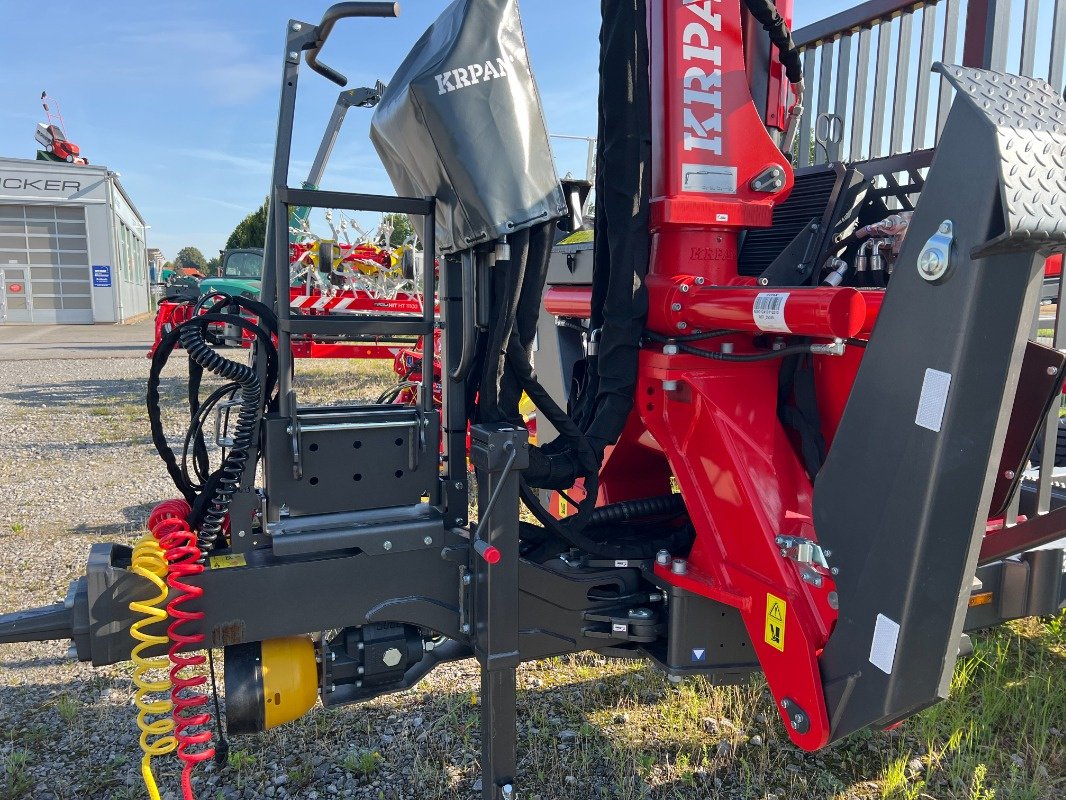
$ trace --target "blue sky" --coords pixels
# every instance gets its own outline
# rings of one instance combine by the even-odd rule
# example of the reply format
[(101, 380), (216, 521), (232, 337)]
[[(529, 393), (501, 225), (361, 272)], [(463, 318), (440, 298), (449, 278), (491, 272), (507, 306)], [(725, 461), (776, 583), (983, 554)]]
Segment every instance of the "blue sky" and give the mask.
[[(0, 156), (34, 158), (34, 124), (44, 119), (39, 99), (42, 89), (59, 100), (69, 136), (90, 160), (120, 172), (122, 182), (149, 225), (148, 242), (172, 258), (181, 246), (195, 245), (211, 258), (236, 224), (267, 195), (275, 129), (285, 24), (292, 17), (315, 23), (329, 3), (234, 0), (163, 2), (119, 0), (93, 3), (52, 0), (46, 7), (23, 0), (5, 0), (0, 52), (4, 53), (3, 78), (0, 82)], [(551, 133), (595, 134), (596, 57), (600, 4), (594, 0), (524, 0), (521, 5), (531, 59)], [(443, 0), (402, 0), (399, 20), (346, 20), (338, 25), (323, 52), (321, 60), (348, 75), (350, 88), (388, 80), (408, 50), (446, 4)], [(391, 194), (391, 186), (368, 139), (370, 111), (351, 109), (327, 170), (324, 188)], [(339, 89), (304, 67), (301, 78), (290, 183), (297, 186), (306, 175)], [(853, 5), (845, 0), (797, 1), (797, 27)], [(555, 143), (562, 171), (584, 172), (584, 145)]]

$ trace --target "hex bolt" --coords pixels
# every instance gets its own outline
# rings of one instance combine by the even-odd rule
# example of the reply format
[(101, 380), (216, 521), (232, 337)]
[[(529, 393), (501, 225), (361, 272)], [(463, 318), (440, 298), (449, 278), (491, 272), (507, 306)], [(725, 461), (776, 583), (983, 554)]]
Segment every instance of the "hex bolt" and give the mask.
[(686, 329), (688, 327), (686, 322), (682, 321), (681, 321), (676, 324), (677, 329), (682, 330)]
[(674, 302), (671, 306), (671, 310), (676, 312), (681, 310), (682, 307), (680, 303), (679, 303)]
[(835, 576), (839, 574), (839, 570), (840, 571), (838, 567), (831, 567), (830, 569), (830, 573)]
[(671, 562), (671, 555), (669, 551), (665, 549), (661, 549), (656, 555), (656, 562), (661, 566), (668, 566)]
[(461, 490), (465, 487), (462, 481), (455, 481), (454, 485), (454, 489)]
[(1052, 366), (1047, 367), (1047, 373), (1049, 376), (1053, 376), (1057, 374), (1059, 370), (1058, 367)]
[(699, 276), (695, 278), (695, 284), (698, 285), (703, 285), (705, 282), (705, 278), (701, 276)]
[(423, 540), (424, 544), (428, 546), (432, 545), (433, 544), (433, 540), (432, 536), (425, 536)]
[(690, 286), (687, 284), (681, 284), (679, 288), (682, 293), (686, 293), (690, 291)]
[(687, 560), (680, 558), (674, 558), (671, 566), (671, 570), (674, 574), (683, 575), (687, 573)]
[(385, 541), (384, 541), (382, 546), (384, 550), (388, 551), (392, 549), (393, 545), (391, 541), (387, 540)]
[(471, 625), (468, 623), (464, 623), (461, 627), (461, 632), (468, 635), (471, 631)]
[(939, 232), (946, 234), (951, 232), (951, 225), (949, 221), (943, 221), (939, 227)]
[(462, 578), (462, 582), (464, 586), (469, 586), (472, 582), (472, 576), (468, 574), (464, 574)]
[(245, 530), (240, 530), (238, 533), (238, 537), (243, 538), (247, 535)]
[(294, 32), (298, 32), (302, 29), (302, 25), (297, 22), (292, 24), (291, 29)]
[(775, 543), (778, 545), (783, 545), (785, 542), (784, 537), (780, 535), (779, 535), (775, 537)]
[(793, 721), (790, 721), (790, 725), (793, 730), (797, 730), (798, 728), (798, 724), (795, 720), (791, 720)]
[(832, 556), (832, 551), (829, 549), (823, 549), (823, 555), (824, 555), (826, 559)]
[(298, 60), (300, 54), (296, 51), (290, 51), (288, 54), (288, 58), (291, 60)]
[(332, 683), (328, 686), (327, 692), (332, 693), (336, 691), (336, 685)]
[(1013, 480), (1016, 474), (1014, 470), (1009, 469), (1004, 471), (1003, 477), (1008, 480)]

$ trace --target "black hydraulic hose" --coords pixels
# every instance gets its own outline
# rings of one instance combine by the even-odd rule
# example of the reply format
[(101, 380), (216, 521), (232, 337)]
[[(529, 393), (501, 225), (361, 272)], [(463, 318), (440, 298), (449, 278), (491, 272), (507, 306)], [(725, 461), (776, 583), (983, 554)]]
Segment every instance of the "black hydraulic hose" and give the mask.
[(813, 345), (808, 344), (791, 346), (775, 350), (770, 350), (749, 354), (726, 353), (706, 350), (688, 345), (672, 337), (668, 337), (649, 331), (645, 331), (645, 338), (656, 343), (669, 344), (674, 344), (680, 352), (719, 361), (739, 363), (765, 361), (793, 355), (817, 353)]
[(794, 84), (799, 83), (803, 80), (803, 74), (801, 58), (793, 40), (791, 32), (779, 13), (773, 0), (744, 0), (745, 5), (748, 10), (768, 33), (771, 41), (778, 50), (781, 63), (784, 67), (789, 82)]
[[(179, 338), (189, 357), (204, 369), (238, 384), (240, 403), (232, 445), (222, 465), (221, 476), (216, 485), (197, 535), (197, 542), (201, 552), (205, 554), (214, 548), (222, 530), (232, 497), (240, 483), (256, 431), (256, 425), (263, 402), (263, 386), (253, 368), (220, 356), (209, 347), (204, 336), (205, 324), (182, 324)], [(199, 317), (189, 322), (200, 322), (205, 317)]]
[(608, 523), (623, 522), (641, 518), (658, 516), (679, 514), (687, 510), (681, 494), (672, 494), (661, 496), (623, 501), (597, 508), (592, 512), (590, 519), (590, 526)]

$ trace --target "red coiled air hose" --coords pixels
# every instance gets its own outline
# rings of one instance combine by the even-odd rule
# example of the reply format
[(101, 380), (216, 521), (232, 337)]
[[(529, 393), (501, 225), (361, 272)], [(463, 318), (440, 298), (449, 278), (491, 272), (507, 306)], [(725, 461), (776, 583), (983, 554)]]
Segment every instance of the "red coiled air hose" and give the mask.
[[(208, 703), (207, 695), (197, 690), (207, 682), (207, 676), (185, 676), (181, 674), (186, 668), (204, 665), (206, 658), (201, 654), (190, 655), (180, 652), (184, 647), (201, 645), (205, 639), (202, 633), (189, 634), (181, 632), (188, 622), (203, 619), (203, 612), (183, 609), (183, 605), (202, 596), (203, 590), (182, 580), (203, 572), (200, 550), (185, 518), (190, 511), (189, 505), (181, 499), (164, 502), (155, 509), (149, 519), (149, 527), (165, 553), (168, 566), (167, 584), (173, 594), (166, 610), (172, 621), (167, 632), (171, 643), (169, 648), (171, 691), (173, 706), (174, 734), (178, 742), (177, 753), (183, 764), (182, 787), (185, 800), (194, 800), (191, 778), (194, 765), (214, 757), (214, 748), (206, 747), (213, 735), (206, 728), (212, 719), (208, 709), (197, 711)], [(194, 753), (188, 749), (204, 747)]]

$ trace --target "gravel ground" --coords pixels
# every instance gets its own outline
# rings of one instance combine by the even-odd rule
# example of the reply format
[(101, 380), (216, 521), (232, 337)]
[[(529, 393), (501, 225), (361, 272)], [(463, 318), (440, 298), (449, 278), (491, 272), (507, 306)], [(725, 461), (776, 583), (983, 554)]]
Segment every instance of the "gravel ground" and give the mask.
[[(941, 733), (861, 734), (821, 754), (803, 754), (787, 743), (762, 682), (722, 689), (697, 680), (672, 687), (646, 665), (583, 655), (523, 665), (519, 674), (520, 798), (543, 800), (707, 798), (868, 798), (897, 795), (885, 789), (895, 770), (905, 787), (929, 787), (900, 797), (978, 797), (969, 761), (952, 771), (951, 752), (934, 750)], [(55, 602), (82, 571), (91, 542), (134, 542), (152, 506), (175, 493), (149, 440), (143, 394), (148, 365), (144, 357), (120, 352), (108, 359), (0, 361), (0, 613)], [(280, 730), (233, 740), (227, 765), (201, 768), (195, 782), (201, 800), (224, 798), (477, 798), (479, 741), (476, 664), (469, 661), (443, 666), (413, 690), (354, 707), (315, 711)], [(67, 657), (67, 642), (0, 645), (0, 799), (142, 798), (130, 665), (95, 668)], [(1060, 707), (1051, 705), (1040, 719), (1043, 745), (1005, 750), (1003, 758), (1020, 759), (1029, 794), (1002, 792), (995, 797), (1052, 798), (1063, 761), (1060, 729), (1047, 726)], [(1062, 660), (1034, 638), (1034, 698), (1052, 697), (1043, 659)], [(154, 761), (164, 798), (178, 799), (177, 762), (171, 756)], [(308, 397), (328, 396), (341, 379), (332, 363), (307, 380)], [(369, 392), (390, 380), (388, 365), (363, 370), (356, 383)], [(163, 395), (178, 401), (183, 387), (174, 380)], [(167, 424), (170, 436), (185, 430), (176, 414)], [(1029, 646), (1004, 635), (1012, 648)], [(1063, 697), (1058, 673), (1053, 696)]]

